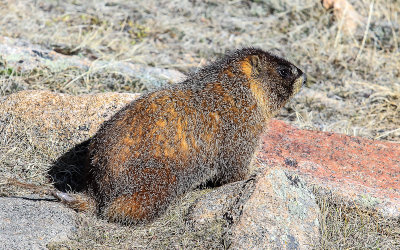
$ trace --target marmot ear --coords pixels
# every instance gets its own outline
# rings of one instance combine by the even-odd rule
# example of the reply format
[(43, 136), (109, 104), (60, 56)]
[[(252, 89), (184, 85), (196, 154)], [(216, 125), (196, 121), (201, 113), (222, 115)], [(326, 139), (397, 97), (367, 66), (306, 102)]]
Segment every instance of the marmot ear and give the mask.
[(250, 55), (250, 60), (249, 60), (252, 67), (252, 72), (256, 74), (260, 73), (259, 72), (260, 66), (260, 59), (258, 55), (252, 55), (251, 57)]

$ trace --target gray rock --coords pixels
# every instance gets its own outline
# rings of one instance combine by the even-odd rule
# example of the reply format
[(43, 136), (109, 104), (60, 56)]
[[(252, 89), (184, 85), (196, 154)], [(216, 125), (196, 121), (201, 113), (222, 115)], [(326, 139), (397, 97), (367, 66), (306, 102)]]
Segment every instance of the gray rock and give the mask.
[(227, 224), (224, 242), (232, 249), (309, 249), (319, 242), (319, 224), (318, 217), (320, 213), (313, 194), (299, 178), (289, 172), (276, 168), (260, 168), (254, 176), (248, 180), (223, 186), (205, 195), (195, 203), (188, 216), (192, 225), (197, 229), (225, 220)]
[(34, 69), (42, 66), (46, 66), (52, 71), (57, 72), (65, 69), (69, 67), (76, 67), (88, 71), (89, 69), (92, 73), (105, 71), (110, 72), (116, 72), (130, 76), (131, 78), (138, 79), (146, 88), (151, 89), (170, 83), (180, 81), (184, 79), (185, 75), (175, 70), (150, 67), (145, 65), (118, 61), (113, 62), (98, 60), (94, 61), (74, 55), (72, 56), (67, 56), (45, 48), (25, 42), (21, 40), (0, 36), (0, 55), (7, 62), (8, 66), (23, 73), (28, 72)]
[(231, 228), (231, 249), (310, 249), (314, 243), (318, 242), (319, 238), (319, 226), (318, 217), (320, 213), (319, 208), (316, 203), (314, 195), (307, 188), (302, 181), (288, 172), (275, 168), (266, 170), (257, 182), (253, 193), (243, 206), (241, 215)]
[(66, 240), (73, 235), (76, 230), (75, 220), (76, 213), (72, 210), (65, 207), (61, 204), (57, 202), (51, 202), (47, 199), (39, 198), (3, 197), (0, 200), (0, 249), (46, 249), (46, 246), (49, 242)]

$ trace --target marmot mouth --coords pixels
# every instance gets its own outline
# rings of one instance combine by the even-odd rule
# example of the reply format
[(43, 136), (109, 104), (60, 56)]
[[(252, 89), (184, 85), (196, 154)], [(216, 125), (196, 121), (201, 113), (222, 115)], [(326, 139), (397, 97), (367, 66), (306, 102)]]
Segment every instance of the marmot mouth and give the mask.
[(304, 73), (294, 81), (293, 88), (292, 96), (298, 93), (303, 85), (305, 85), (306, 81), (307, 81), (307, 77)]

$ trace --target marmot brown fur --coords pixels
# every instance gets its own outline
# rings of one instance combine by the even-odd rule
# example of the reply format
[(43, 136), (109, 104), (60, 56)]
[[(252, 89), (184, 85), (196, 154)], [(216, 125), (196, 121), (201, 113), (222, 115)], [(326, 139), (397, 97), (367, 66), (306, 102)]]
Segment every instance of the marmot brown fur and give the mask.
[(262, 50), (253, 48), (244, 48), (229, 54), (192, 74), (183, 82), (145, 94), (129, 104), (104, 123), (91, 141), (89, 148), (89, 192), (94, 199), (99, 214), (111, 221), (133, 224), (150, 221), (162, 213), (176, 197), (206, 182), (212, 182), (222, 184), (240, 180), (246, 176), (251, 159), (259, 143), (260, 135), (266, 127), (266, 122), (300, 89), (306, 78), (302, 71), (289, 62)]

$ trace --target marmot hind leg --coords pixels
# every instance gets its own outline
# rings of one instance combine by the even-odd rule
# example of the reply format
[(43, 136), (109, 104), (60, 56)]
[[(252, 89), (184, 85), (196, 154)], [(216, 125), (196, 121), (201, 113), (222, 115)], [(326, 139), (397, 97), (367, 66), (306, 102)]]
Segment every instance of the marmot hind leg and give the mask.
[(110, 221), (123, 223), (124, 224), (138, 224), (151, 221), (156, 217), (163, 213), (170, 203), (175, 199), (177, 192), (177, 185), (175, 176), (165, 169), (144, 169), (145, 174), (140, 179), (140, 183), (142, 184), (138, 190), (133, 190), (129, 193), (117, 195), (116, 198), (104, 203), (103, 206), (99, 209), (104, 218)]
[(108, 204), (104, 208), (102, 214), (108, 221), (131, 225), (140, 224), (144, 222), (150, 222), (164, 211), (175, 197), (174, 195), (165, 193), (161, 194), (160, 193), (146, 192), (138, 192), (131, 195), (122, 195), (113, 200)]

